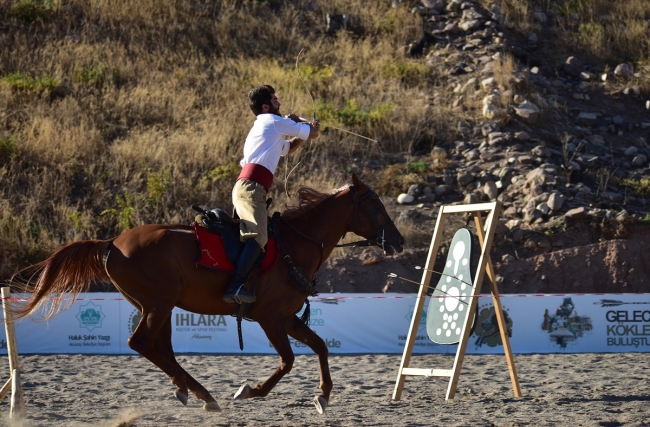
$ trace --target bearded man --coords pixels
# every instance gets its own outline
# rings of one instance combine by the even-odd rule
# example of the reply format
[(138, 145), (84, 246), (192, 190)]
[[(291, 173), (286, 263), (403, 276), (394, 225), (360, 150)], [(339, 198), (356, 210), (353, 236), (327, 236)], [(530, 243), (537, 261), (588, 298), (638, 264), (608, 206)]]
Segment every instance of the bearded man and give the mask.
[(305, 123), (293, 113), (282, 118), (280, 111), (280, 103), (273, 88), (269, 84), (253, 88), (248, 95), (250, 108), (257, 117), (245, 141), (241, 163), (242, 169), (232, 191), (232, 201), (235, 210), (240, 219), (240, 239), (245, 245), (237, 261), (234, 275), (224, 294), (223, 300), (228, 303), (253, 303), (257, 298), (245, 289), (248, 276), (257, 259), (264, 250), (268, 240), (267, 222), (268, 218), (266, 201), (268, 192), (272, 184), (275, 171), (281, 157), (295, 152), (305, 140), (317, 138), (319, 134), (319, 121)]

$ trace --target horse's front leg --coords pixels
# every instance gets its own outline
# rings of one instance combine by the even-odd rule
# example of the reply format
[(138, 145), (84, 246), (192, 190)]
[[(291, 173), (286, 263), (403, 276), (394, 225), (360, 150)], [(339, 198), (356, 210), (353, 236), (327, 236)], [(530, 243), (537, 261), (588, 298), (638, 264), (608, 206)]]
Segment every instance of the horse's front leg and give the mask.
[(333, 385), (330, 374), (328, 359), (328, 349), (323, 339), (321, 338), (296, 316), (292, 316), (286, 324), (286, 332), (295, 339), (309, 346), (316, 354), (319, 360), (320, 374), (320, 388), (322, 391), (321, 395), (315, 397), (313, 401), (318, 412), (322, 414), (328, 404)]
[(259, 323), (270, 342), (280, 356), (280, 365), (276, 370), (266, 381), (251, 388), (247, 385), (243, 385), (234, 396), (234, 399), (242, 399), (267, 396), (268, 394), (283, 377), (291, 371), (295, 358), (285, 328), (285, 319), (278, 319), (274, 322), (269, 322)]

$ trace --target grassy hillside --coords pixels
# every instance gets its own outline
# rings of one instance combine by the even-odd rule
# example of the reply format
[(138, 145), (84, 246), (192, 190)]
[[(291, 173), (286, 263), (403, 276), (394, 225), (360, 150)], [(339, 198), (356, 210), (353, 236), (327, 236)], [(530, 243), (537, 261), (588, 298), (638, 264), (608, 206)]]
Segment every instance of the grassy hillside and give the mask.
[[(253, 86), (266, 83), (275, 86), (282, 104), (282, 112), (311, 116), (314, 110), (325, 126), (322, 136), (281, 164), (271, 193), (276, 211), (286, 203), (284, 176), (301, 161), (287, 183), (290, 193), (304, 184), (325, 190), (342, 185), (355, 170), (385, 193), (396, 191), (390, 186), (416, 181), (421, 164), (438, 141), (454, 141), (458, 121), (480, 121), (480, 100), (459, 108), (450, 101), (429, 105), (436, 94), (450, 91), (445, 82), (448, 65), (428, 61), (427, 56), (409, 56), (404, 46), (423, 39), (423, 21), (405, 0), (399, 7), (391, 7), (391, 1), (334, 0), (200, 1), (144, 0), (63, 1), (1, 0), (0, 7), (0, 279), (9, 277), (16, 269), (42, 259), (56, 247), (73, 240), (110, 237), (143, 223), (187, 223), (192, 219), (191, 204), (230, 209), (230, 190), (237, 174), (242, 144), (254, 118), (247, 105), (246, 93)], [(576, 1), (538, 2), (542, 10), (556, 10), (561, 23), (551, 36), (558, 43), (544, 54), (560, 57), (566, 53), (587, 52), (592, 61), (648, 61), (648, 5), (641, 0), (612, 4), (605, 0)], [(523, 34), (535, 29), (532, 2), (506, 0), (501, 3), (513, 25), (512, 32)], [(326, 14), (347, 13), (351, 17), (348, 30), (328, 35)], [(510, 74), (527, 65), (518, 63), (507, 54), (498, 76), (506, 85)], [(379, 144), (326, 127), (340, 127), (380, 140)], [(296, 75), (296, 57), (304, 49), (297, 66), (314, 101)], [(604, 13), (613, 17), (603, 24), (599, 20)], [(615, 25), (626, 20), (626, 32)]]

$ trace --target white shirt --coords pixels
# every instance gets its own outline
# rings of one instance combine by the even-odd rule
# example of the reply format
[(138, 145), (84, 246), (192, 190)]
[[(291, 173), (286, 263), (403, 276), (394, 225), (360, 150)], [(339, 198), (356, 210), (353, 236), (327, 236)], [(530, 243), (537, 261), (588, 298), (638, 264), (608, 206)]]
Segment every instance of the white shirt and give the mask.
[(263, 166), (274, 174), (281, 157), (288, 154), (290, 147), (290, 142), (286, 139), (293, 136), (303, 140), (308, 139), (310, 131), (310, 125), (297, 123), (290, 119), (269, 113), (258, 115), (246, 139), (243, 152), (244, 156), (240, 162), (241, 167), (249, 163), (254, 163)]

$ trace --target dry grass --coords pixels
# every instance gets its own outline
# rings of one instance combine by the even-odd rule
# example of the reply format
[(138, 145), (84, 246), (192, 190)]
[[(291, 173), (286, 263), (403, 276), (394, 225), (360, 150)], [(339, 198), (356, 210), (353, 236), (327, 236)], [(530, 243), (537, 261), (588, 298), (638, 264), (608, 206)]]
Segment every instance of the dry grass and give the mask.
[[(247, 106), (246, 94), (253, 85), (272, 83), (281, 98), (283, 112), (310, 116), (315, 108), (322, 122), (382, 140), (380, 145), (331, 129), (280, 166), (272, 193), (278, 210), (286, 203), (283, 177), (300, 161), (288, 184), (289, 193), (303, 184), (326, 190), (346, 183), (357, 159), (380, 158), (386, 153), (398, 153), (408, 150), (414, 127), (423, 121), (424, 109), (412, 109), (418, 94), (428, 85), (428, 67), (404, 56), (402, 47), (414, 34), (403, 30), (418, 23), (406, 9), (392, 9), (389, 4), (370, 4), (360, 1), (331, 1), (310, 12), (307, 1), (220, 1), (208, 2), (107, 0), (88, 2), (79, 0), (47, 2), (22, 0), (0, 2), (0, 12), (6, 17), (0, 37), (0, 105), (0, 278), (8, 278), (17, 268), (39, 260), (58, 245), (82, 238), (107, 238), (133, 226), (150, 222), (187, 223), (193, 218), (189, 208), (193, 204), (230, 209), (230, 191), (237, 173), (242, 144), (254, 118)], [(352, 16), (351, 31), (327, 37), (325, 14), (344, 11)], [(293, 71), (297, 53), (304, 48), (299, 69), (315, 99), (316, 107)]]
[[(278, 211), (286, 202), (283, 177), (298, 163), (288, 182), (289, 193), (305, 184), (325, 191), (340, 186), (369, 159), (381, 163), (385, 157), (428, 152), (437, 140), (453, 140), (458, 120), (479, 121), (480, 108), (453, 109), (451, 96), (443, 103), (428, 107), (426, 99), (435, 92), (449, 94), (444, 78), (447, 64), (429, 68), (426, 58), (407, 58), (403, 46), (422, 37), (420, 18), (410, 13), (408, 5), (392, 9), (390, 1), (332, 0), (310, 9), (308, 0), (217, 0), (213, 1), (131, 0), (64, 1), (0, 0), (0, 12), (3, 17), (0, 48), (0, 279), (8, 278), (16, 269), (39, 260), (57, 246), (77, 239), (106, 238), (143, 223), (187, 223), (192, 220), (191, 204), (230, 209), (230, 191), (237, 173), (242, 144), (254, 118), (247, 106), (246, 94), (251, 87), (265, 82), (276, 87), (284, 112), (310, 116), (315, 108), (324, 125), (322, 136), (280, 164), (271, 196)], [(628, 54), (647, 59), (647, 36), (642, 43), (629, 43), (647, 29), (639, 20), (647, 13), (642, 0), (634, 0), (607, 7), (600, 1), (576, 3), (583, 20), (596, 21), (596, 13), (585, 13), (596, 4), (634, 22), (617, 43), (592, 44), (594, 51), (633, 49)], [(350, 31), (326, 35), (326, 13), (350, 13)], [(516, 0), (502, 1), (514, 20), (534, 26), (529, 8)], [(399, 186), (421, 178), (409, 168), (420, 159), (414, 157), (401, 166)], [(315, 106), (294, 72), (297, 53), (304, 48), (299, 70), (315, 100)], [(380, 145), (327, 127), (329, 123), (382, 141)], [(363, 174), (374, 183), (390, 180), (387, 174)], [(445, 158), (434, 164), (426, 157), (425, 162), (436, 173), (447, 164)], [(506, 78), (514, 65), (506, 62), (499, 74)], [(384, 194), (393, 194), (396, 187), (386, 186)]]

